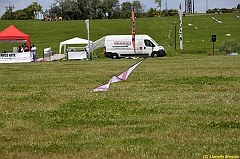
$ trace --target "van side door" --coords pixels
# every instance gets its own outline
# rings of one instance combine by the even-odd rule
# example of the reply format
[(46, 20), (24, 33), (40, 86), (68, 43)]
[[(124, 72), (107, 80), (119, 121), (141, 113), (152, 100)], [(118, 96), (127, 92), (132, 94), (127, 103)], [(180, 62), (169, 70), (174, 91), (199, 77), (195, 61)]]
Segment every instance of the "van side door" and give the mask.
[(142, 39), (136, 39), (136, 54), (141, 55), (143, 54), (143, 50), (145, 45), (144, 44)]

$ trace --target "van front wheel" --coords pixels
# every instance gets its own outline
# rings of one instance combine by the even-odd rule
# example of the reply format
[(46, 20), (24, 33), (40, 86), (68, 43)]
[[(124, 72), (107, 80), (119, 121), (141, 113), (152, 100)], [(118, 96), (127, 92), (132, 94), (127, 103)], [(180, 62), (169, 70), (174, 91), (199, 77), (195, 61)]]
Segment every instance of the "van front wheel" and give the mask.
[(166, 56), (166, 51), (164, 50), (159, 50), (159, 56), (162, 57)]
[(159, 53), (157, 52), (152, 52), (151, 57), (155, 57), (153, 58), (159, 57)]

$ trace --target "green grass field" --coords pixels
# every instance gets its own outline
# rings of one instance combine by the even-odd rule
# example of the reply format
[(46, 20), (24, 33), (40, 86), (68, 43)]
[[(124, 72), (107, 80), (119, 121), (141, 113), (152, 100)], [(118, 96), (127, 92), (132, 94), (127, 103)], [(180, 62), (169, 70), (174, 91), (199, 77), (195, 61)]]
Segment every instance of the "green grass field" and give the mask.
[[(228, 38), (239, 38), (238, 20), (234, 14), (222, 14), (222, 15), (201, 15), (184, 17), (184, 54), (180, 54), (173, 46), (165, 46), (168, 52), (168, 56), (161, 58), (148, 58), (135, 69), (126, 81), (113, 83), (108, 92), (89, 92), (94, 88), (109, 81), (112, 76), (119, 74), (141, 59), (128, 60), (124, 59), (115, 60), (104, 58), (101, 50), (95, 52), (102, 57), (89, 61), (83, 60), (6, 64), (1, 64), (0, 79), (0, 158), (11, 158), (15, 159), (30, 158), (112, 158), (120, 159), (125, 158), (172, 158), (198, 158), (226, 155), (240, 157), (240, 89), (240, 56), (227, 56), (217, 51), (215, 56), (206, 56), (212, 51), (211, 34), (217, 34), (216, 50), (227, 37)], [(59, 42), (74, 37), (87, 38), (84, 21), (43, 22), (39, 21), (1, 21), (0, 26), (1, 31), (12, 23), (24, 32), (31, 35), (31, 41), (37, 46), (39, 56), (43, 48), (52, 47), (53, 51), (58, 52)], [(159, 43), (163, 45), (173, 43), (168, 37), (169, 24), (178, 21), (178, 17), (165, 17), (164, 21), (156, 18), (142, 19), (137, 19), (137, 28), (138, 34), (148, 34)], [(122, 19), (120, 20), (101, 20), (91, 21), (91, 36), (94, 41), (108, 34), (126, 34), (130, 33), (129, 27), (131, 23), (130, 19)], [(15, 43), (0, 43), (0, 46), (11, 49)], [(214, 16), (224, 22), (221, 26), (210, 18)], [(188, 22), (197, 26), (199, 30), (195, 30), (187, 26)], [(174, 38), (174, 25), (170, 36)], [(231, 33), (230, 37), (225, 36)]]
[[(194, 16), (189, 16), (183, 17), (183, 28), (184, 50), (184, 54), (205, 54), (212, 53), (212, 48), (211, 36), (216, 33), (217, 37), (217, 41), (215, 44), (216, 54), (225, 54), (217, 51), (223, 42), (226, 40), (239, 38), (240, 33), (239, 26), (239, 19), (236, 18), (236, 14), (222, 14), (218, 15), (212, 14), (206, 14), (202, 15), (201, 14)], [(44, 48), (51, 47), (54, 53), (58, 53), (59, 49), (59, 42), (76, 37), (87, 39), (87, 30), (84, 20), (72, 21), (44, 22), (39, 20), (30, 21), (1, 21), (0, 26), (0, 30), (3, 30), (13, 23), (19, 30), (30, 35), (31, 43), (36, 45), (38, 50), (37, 51), (39, 57), (42, 57), (43, 51)], [(157, 42), (165, 47), (168, 52), (168, 56), (177, 56), (179, 52), (179, 16), (175, 16), (171, 17), (163, 17), (162, 19), (154, 18), (136, 18), (136, 34), (146, 34), (152, 37)], [(90, 40), (95, 41), (107, 35), (126, 34), (131, 34), (131, 19), (119, 19), (117, 20), (112, 19), (108, 20), (90, 20)], [(17, 47), (23, 43), (0, 43), (0, 48), (4, 48), (11, 51), (13, 46)], [(178, 25), (176, 29), (177, 49), (176, 51), (174, 47), (175, 31), (174, 22), (178, 22)], [(224, 24), (219, 24), (211, 18), (213, 16), (222, 21)], [(97, 54), (102, 55), (103, 49), (101, 49), (95, 52)], [(193, 27), (188, 27), (188, 23), (193, 24)], [(194, 26), (198, 27), (198, 30), (194, 30)], [(231, 36), (227, 38), (226, 34), (231, 34)], [(167, 46), (168, 44), (172, 44), (172, 46)], [(171, 38), (167, 38), (169, 34)]]

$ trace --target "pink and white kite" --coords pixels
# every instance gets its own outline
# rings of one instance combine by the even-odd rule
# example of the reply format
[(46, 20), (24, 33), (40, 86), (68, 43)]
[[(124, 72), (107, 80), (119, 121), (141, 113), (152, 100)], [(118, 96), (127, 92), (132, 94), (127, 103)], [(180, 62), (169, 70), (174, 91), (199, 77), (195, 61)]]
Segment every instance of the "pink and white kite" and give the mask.
[(128, 77), (135, 68), (147, 58), (147, 57), (143, 59), (138, 62), (137, 63), (130, 67), (122, 73), (121, 74), (117, 76), (113, 76), (109, 81), (107, 84), (105, 84), (93, 89), (91, 92), (106, 91), (108, 91), (110, 88), (110, 84), (113, 83), (122, 81), (127, 80)]

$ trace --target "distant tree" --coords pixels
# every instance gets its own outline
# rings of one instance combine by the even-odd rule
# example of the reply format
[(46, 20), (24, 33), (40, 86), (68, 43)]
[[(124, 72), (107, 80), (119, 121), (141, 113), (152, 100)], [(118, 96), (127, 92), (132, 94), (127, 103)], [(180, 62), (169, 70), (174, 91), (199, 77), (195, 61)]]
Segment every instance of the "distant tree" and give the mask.
[(50, 10), (48, 11), (49, 13), (50, 14), (44, 16), (51, 16), (52, 18), (56, 16), (61, 16), (62, 14), (61, 13), (61, 9), (59, 5), (56, 4), (58, 3), (52, 3), (51, 7), (50, 5)]
[(141, 15), (143, 11), (142, 6), (140, 2), (141, 1), (138, 1), (134, 0), (133, 3), (134, 8), (136, 17), (140, 17), (140, 15)]
[(72, 19), (72, 7), (73, 1), (71, 0), (64, 0), (60, 2), (60, 4), (62, 8), (63, 18), (67, 20)]
[(121, 5), (121, 18), (130, 18), (131, 16), (131, 14), (132, 6), (130, 2), (123, 2)]
[(45, 9), (47, 10), (43, 11), (43, 15), (44, 17), (48, 17), (49, 15), (49, 10)]
[(238, 4), (237, 7), (237, 9), (240, 9), (240, 4)]
[(102, 10), (105, 16), (106, 12), (107, 12), (110, 18), (113, 18), (112, 15), (115, 14), (116, 10), (117, 12), (119, 7), (120, 7), (119, 0), (103, 0), (102, 6)]
[(72, 0), (55, 0), (50, 7), (49, 11), (49, 15), (47, 15), (53, 18), (56, 17), (60, 17), (60, 16), (67, 20), (70, 19), (80, 19), (81, 12), (79, 6), (83, 5), (83, 3), (86, 1), (80, 0), (84, 2), (82, 3), (81, 5), (79, 0), (76, 1)]
[(115, 19), (117, 19), (121, 18), (121, 10), (120, 5), (116, 5), (116, 6), (113, 10), (112, 18)]
[(147, 17), (154, 17), (157, 13), (156, 7), (155, 9), (151, 8), (147, 11), (147, 14), (146, 12)]
[[(71, 1), (73, 2), (69, 2), (69, 6), (67, 7), (70, 7), (66, 10), (68, 10), (70, 19), (74, 20), (78, 20), (81, 19), (81, 16), (84, 16), (89, 18), (90, 16), (91, 9), (89, 5), (89, 2), (87, 1), (85, 1), (85, 5), (84, 9), (86, 10), (83, 11), (79, 8), (80, 4), (79, 5), (80, 1)], [(86, 12), (86, 14), (82, 14), (84, 13)]]
[(51, 6), (50, 12), (51, 14), (55, 14), (55, 16), (62, 16), (64, 20), (65, 19), (71, 19), (75, 20), (80, 19), (88, 19), (86, 18), (95, 19), (100, 19), (105, 15), (102, 13), (103, 8), (102, 6), (103, 2), (100, 0), (55, 0), (55, 1)]
[(89, 19), (87, 18), (91, 19), (92, 17), (92, 13), (91, 15), (92, 10), (91, 5), (91, 0), (77, 0), (77, 4), (79, 9), (79, 18), (82, 19)]
[(34, 19), (41, 11), (42, 13), (42, 6), (36, 2), (33, 2), (33, 3), (29, 5), (25, 8), (21, 10), (18, 10), (14, 12), (11, 12), (13, 11), (8, 9), (1, 18), (2, 19), (6, 19), (6, 20), (10, 18), (10, 19), (15, 20), (21, 20)]
[(37, 17), (39, 18), (39, 13), (43, 12), (42, 11), (42, 6), (39, 4), (38, 4), (37, 0), (36, 2), (32, 2), (31, 7), (32, 10), (34, 15), (34, 18), (38, 18)]
[(101, 0), (91, 0), (90, 6), (91, 10), (90, 15), (91, 13), (91, 19), (102, 19), (103, 17), (103, 15), (101, 9), (101, 2), (102, 4)]
[(40, 12), (42, 12), (42, 7), (39, 3), (38, 5), (38, 2), (32, 2), (32, 4), (30, 4), (30, 5), (26, 7), (28, 16), (29, 16), (29, 19), (35, 19)]
[(28, 20), (28, 16), (27, 13), (23, 10), (18, 10), (14, 12), (14, 16), (16, 20)]
[(6, 11), (2, 17), (1, 19), (10, 20), (14, 19), (13, 8), (14, 10), (14, 5), (12, 5), (8, 4), (10, 5), (5, 7)]
[(178, 10), (176, 9), (169, 9), (168, 11), (168, 15), (171, 16), (178, 15)]

